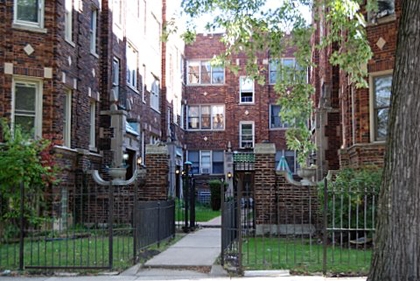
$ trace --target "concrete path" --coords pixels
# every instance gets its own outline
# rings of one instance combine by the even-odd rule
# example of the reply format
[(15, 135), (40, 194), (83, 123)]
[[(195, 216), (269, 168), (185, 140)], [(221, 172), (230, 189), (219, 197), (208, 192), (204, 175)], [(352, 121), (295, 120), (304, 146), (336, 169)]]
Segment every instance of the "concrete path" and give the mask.
[(145, 268), (158, 268), (185, 269), (189, 268), (206, 272), (210, 272), (212, 266), (220, 255), (221, 245), (221, 228), (203, 228), (187, 235), (163, 252), (157, 255), (145, 263)]

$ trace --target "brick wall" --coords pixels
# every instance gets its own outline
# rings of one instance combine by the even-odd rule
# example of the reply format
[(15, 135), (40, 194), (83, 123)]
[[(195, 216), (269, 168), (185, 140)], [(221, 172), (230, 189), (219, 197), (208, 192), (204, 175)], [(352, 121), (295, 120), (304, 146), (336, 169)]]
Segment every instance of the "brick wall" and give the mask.
[(167, 187), (168, 189), (168, 176), (169, 170), (168, 149), (166, 145), (146, 145), (146, 156), (145, 163), (147, 170), (146, 182), (145, 186), (140, 188), (139, 192), (139, 196), (140, 200), (167, 200), (168, 194)]

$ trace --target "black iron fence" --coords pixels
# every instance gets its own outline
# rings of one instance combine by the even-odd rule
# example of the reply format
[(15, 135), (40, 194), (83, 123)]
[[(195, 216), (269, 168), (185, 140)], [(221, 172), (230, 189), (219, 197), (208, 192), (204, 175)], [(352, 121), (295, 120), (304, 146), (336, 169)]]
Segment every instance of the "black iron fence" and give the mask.
[(138, 202), (137, 211), (135, 214), (136, 236), (136, 249), (140, 251), (153, 244), (159, 244), (164, 240), (175, 237), (175, 200), (169, 201), (150, 201)]
[(38, 189), (17, 188), (16, 192), (21, 195), (20, 200), (11, 201), (7, 198), (1, 198), (0, 243), (0, 269), (118, 269), (125, 268), (131, 265), (138, 259), (141, 249), (163, 240), (174, 235), (174, 202), (140, 202), (135, 200), (136, 186), (100, 186), (88, 180), (89, 175), (83, 175), (76, 186), (65, 186), (43, 187), (41, 193)]
[(223, 203), (222, 235), (222, 261), (230, 268), (234, 268), (239, 274), (248, 269), (287, 269), (297, 272), (328, 272), (350, 274), (366, 274), (369, 269), (373, 242), (375, 219), (377, 203), (377, 188), (366, 186), (362, 188), (329, 188), (326, 181), (321, 186), (293, 186), (282, 181), (271, 187), (264, 196), (265, 200), (259, 200), (254, 193), (245, 192), (242, 187), (237, 186), (235, 199), (230, 198)]

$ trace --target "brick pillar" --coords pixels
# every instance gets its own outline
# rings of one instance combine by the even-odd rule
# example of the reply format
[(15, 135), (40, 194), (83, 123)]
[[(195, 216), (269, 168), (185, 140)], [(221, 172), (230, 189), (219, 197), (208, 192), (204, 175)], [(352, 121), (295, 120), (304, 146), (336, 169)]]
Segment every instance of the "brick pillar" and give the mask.
[(146, 145), (146, 150), (145, 163), (147, 171), (146, 180), (145, 186), (140, 188), (139, 192), (140, 200), (167, 200), (168, 196), (168, 187), (169, 183), (168, 179), (169, 169), (169, 164), (168, 147), (165, 145)]
[(275, 166), (275, 157), (276, 149), (274, 144), (270, 143), (261, 143), (255, 145), (254, 151), (255, 155), (255, 183), (254, 187), (255, 197), (255, 209), (256, 215), (257, 233), (263, 232), (264, 225), (269, 225), (274, 220), (276, 215), (275, 204), (275, 185), (276, 181)]

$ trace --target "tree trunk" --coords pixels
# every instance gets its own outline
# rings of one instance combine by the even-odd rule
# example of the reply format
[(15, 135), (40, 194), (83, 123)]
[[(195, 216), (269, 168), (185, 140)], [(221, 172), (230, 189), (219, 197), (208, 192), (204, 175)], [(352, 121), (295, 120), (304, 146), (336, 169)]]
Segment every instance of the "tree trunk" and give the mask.
[(402, 0), (402, 13), (399, 25), (396, 59), (394, 68), (388, 138), (382, 187), (379, 200), (380, 206), (378, 212), (378, 224), (371, 270), (368, 281), (420, 281), (420, 11), (420, 0)]

